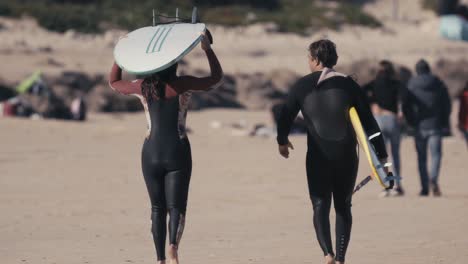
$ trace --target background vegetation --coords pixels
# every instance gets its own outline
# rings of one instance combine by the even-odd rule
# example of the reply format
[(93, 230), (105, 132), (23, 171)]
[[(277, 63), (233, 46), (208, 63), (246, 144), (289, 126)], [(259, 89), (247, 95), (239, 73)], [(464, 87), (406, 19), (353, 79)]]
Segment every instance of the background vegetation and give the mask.
[(181, 16), (190, 17), (193, 5), (199, 7), (201, 17), (203, 22), (232, 26), (249, 24), (259, 22), (272, 22), (277, 24), (280, 31), (288, 31), (303, 34), (309, 30), (324, 27), (337, 29), (344, 24), (354, 24), (375, 27), (380, 26), (380, 22), (360, 9), (360, 5), (349, 0), (335, 1), (331, 4), (326, 4), (324, 0), (191, 0), (136, 0), (130, 1), (110, 0), (0, 0), (0, 15), (5, 16), (17, 17), (25, 15), (35, 17), (40, 25), (50, 30), (61, 32), (71, 29), (87, 33), (96, 33), (111, 28), (117, 27), (131, 30), (152, 23), (151, 11), (154, 7), (159, 13), (174, 16), (175, 8), (179, 7)]
[(427, 9), (431, 10), (437, 13), (438, 5), (438, 0), (423, 0), (422, 3), (424, 8)]

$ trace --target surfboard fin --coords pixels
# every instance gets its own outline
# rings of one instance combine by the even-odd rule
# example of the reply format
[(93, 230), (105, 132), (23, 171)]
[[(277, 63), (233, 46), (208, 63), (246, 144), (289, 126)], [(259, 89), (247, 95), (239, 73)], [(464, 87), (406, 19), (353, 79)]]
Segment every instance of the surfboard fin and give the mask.
[(198, 22), (199, 20), (198, 14), (198, 10), (197, 7), (194, 7), (192, 11), (192, 23), (194, 24)]

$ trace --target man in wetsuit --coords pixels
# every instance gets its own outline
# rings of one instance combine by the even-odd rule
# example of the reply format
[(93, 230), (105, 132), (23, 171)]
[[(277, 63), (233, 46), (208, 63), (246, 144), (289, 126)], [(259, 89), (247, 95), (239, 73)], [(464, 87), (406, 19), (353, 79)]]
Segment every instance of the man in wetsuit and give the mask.
[[(289, 148), (294, 149), (288, 138), (291, 126), (300, 109), (307, 124), (308, 134), (308, 147), (306, 165), (309, 192), (314, 211), (314, 225), (318, 241), (325, 256), (327, 264), (339, 263), (343, 264), (350, 237), (352, 224), (351, 205), (351, 199), (357, 175), (358, 163), (357, 143), (354, 131), (349, 119), (349, 108), (355, 107), (361, 119), (364, 128), (368, 135), (381, 132), (372, 114), (364, 93), (356, 82), (350, 78), (333, 70), (338, 58), (335, 44), (328, 40), (320, 40), (309, 45), (309, 65), (312, 73), (301, 78), (291, 89), (289, 95), (278, 122), (278, 134), (277, 138), (280, 153), (284, 158), (289, 158)], [(329, 214), (331, 205), (332, 196), (336, 213), (336, 256), (333, 249), (331, 240)], [(382, 136), (377, 136), (370, 141), (374, 146), (378, 157), (385, 163), (387, 156)]]

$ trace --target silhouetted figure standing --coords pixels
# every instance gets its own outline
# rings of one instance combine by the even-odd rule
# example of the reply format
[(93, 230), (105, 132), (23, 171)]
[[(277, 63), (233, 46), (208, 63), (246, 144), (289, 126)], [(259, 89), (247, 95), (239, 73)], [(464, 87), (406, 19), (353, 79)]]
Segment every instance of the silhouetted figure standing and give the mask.
[[(409, 124), (415, 128), (415, 142), (418, 158), (418, 165), (421, 183), (421, 196), (428, 196), (430, 187), (432, 187), (433, 195), (440, 196), (441, 194), (438, 182), (442, 152), (442, 141), (443, 131), (449, 128), (449, 118), (451, 110), (451, 104), (447, 89), (444, 83), (438, 78), (432, 74), (428, 63), (424, 60), (420, 60), (416, 65), (416, 69), (417, 75), (410, 80), (408, 84), (408, 92), (403, 107), (405, 117)], [(428, 148), (431, 156), (431, 162), (430, 169), (428, 172), (427, 162)]]

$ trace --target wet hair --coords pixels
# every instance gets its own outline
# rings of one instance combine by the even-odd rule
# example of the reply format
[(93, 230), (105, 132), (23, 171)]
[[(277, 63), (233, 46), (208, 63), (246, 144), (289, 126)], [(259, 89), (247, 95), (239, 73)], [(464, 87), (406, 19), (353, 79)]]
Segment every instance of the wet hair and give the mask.
[(337, 64), (338, 57), (336, 49), (336, 45), (331, 41), (326, 39), (322, 39), (322, 40), (317, 41), (310, 44), (308, 49), (311, 57), (315, 60), (321, 63), (324, 67), (331, 68)]
[(396, 78), (395, 77), (396, 73), (394, 68), (393, 63), (387, 60), (383, 60), (379, 62), (379, 67), (380, 67), (377, 73), (377, 77), (388, 79)]
[(418, 61), (416, 65), (416, 71), (418, 75), (431, 73), (431, 70), (429, 65), (427, 61), (423, 59), (422, 59)]
[(176, 63), (168, 68), (159, 72), (154, 73), (144, 78), (141, 86), (142, 92), (144, 97), (148, 103), (152, 101), (156, 98), (161, 99), (165, 99), (165, 89), (167, 82), (175, 78), (177, 72), (178, 64)]

